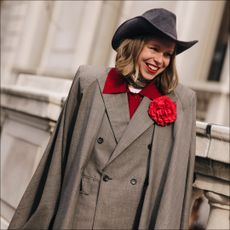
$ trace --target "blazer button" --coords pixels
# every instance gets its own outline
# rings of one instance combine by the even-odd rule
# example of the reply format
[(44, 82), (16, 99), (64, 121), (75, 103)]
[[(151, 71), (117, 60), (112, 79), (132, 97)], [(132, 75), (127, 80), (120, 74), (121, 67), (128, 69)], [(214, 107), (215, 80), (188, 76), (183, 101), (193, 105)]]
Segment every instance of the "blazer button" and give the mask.
[(152, 144), (149, 144), (148, 147), (149, 150), (151, 150), (152, 146)]
[(100, 137), (97, 139), (98, 144), (102, 144), (104, 140), (102, 139), (104, 138)]
[(103, 177), (103, 181), (108, 182), (110, 180), (111, 180), (113, 179), (108, 176), (108, 175), (104, 175)]
[(137, 182), (138, 181), (134, 178), (130, 180), (130, 182), (132, 185), (136, 185)]

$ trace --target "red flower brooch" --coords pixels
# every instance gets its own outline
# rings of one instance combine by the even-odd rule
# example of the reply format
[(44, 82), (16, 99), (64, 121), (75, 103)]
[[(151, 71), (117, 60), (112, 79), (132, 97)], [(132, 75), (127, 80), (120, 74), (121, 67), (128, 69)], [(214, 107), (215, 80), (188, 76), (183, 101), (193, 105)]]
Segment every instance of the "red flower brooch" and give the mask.
[(150, 104), (148, 112), (150, 117), (160, 126), (165, 126), (169, 124), (174, 122), (176, 119), (176, 103), (171, 100), (168, 96), (162, 96), (153, 100)]

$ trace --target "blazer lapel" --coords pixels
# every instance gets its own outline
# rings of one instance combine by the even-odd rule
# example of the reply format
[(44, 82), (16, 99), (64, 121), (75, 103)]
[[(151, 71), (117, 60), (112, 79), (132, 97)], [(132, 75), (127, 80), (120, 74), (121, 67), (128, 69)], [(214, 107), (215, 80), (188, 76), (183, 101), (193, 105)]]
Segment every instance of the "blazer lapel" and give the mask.
[(117, 143), (118, 143), (124, 131), (129, 123), (130, 119), (129, 114), (129, 109), (128, 102), (127, 93), (121, 93), (119, 94), (104, 94), (103, 96), (106, 109), (108, 117), (112, 127)]
[[(136, 139), (153, 124), (154, 124), (154, 121), (149, 117), (148, 112), (149, 105), (151, 101), (148, 97), (144, 97), (136, 112), (134, 114), (121, 138), (108, 163), (109, 164), (117, 157)], [(164, 141), (165, 145), (171, 141), (172, 140), (171, 131), (175, 133), (178, 127), (178, 123), (180, 124), (179, 120), (180, 120), (183, 115), (182, 105), (180, 103), (177, 97), (174, 92), (173, 92), (168, 95), (177, 105), (177, 118), (178, 122), (174, 122), (176, 123), (176, 129), (173, 129), (174, 125), (175, 124), (169, 124), (169, 125), (165, 127), (160, 127), (162, 126), (155, 125), (155, 129), (154, 133), (156, 133), (156, 139), (159, 139)], [(168, 139), (166, 134), (165, 133), (166, 128), (167, 129)], [(170, 148), (169, 144), (166, 148)]]
[(181, 120), (182, 122), (183, 114), (184, 114), (183, 107), (181, 103), (181, 102), (177, 96), (174, 91), (169, 94), (168, 95), (176, 104), (177, 111), (175, 112), (177, 112), (177, 116), (176, 120), (174, 124), (174, 137), (175, 135), (175, 134), (179, 128), (182, 123)]
[(151, 100), (149, 98), (145, 97), (144, 97), (142, 101), (133, 116), (128, 125), (119, 142), (110, 159), (108, 163), (109, 164), (110, 163), (117, 157), (136, 139), (146, 130), (155, 122), (149, 117), (148, 112), (148, 110), (149, 104)]
[(101, 93), (104, 103), (106, 110), (107, 115), (111, 126), (112, 131), (113, 131), (116, 142), (118, 143), (122, 135), (130, 120), (129, 114), (129, 110), (127, 93), (111, 94), (104, 94), (102, 93), (105, 82), (105, 79), (98, 79), (98, 80), (100, 87)]

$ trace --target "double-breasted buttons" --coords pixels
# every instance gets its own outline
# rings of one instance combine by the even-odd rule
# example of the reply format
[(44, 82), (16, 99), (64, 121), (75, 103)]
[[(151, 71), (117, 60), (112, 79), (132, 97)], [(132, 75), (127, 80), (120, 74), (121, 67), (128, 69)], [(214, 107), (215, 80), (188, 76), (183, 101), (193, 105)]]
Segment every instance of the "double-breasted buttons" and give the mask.
[(102, 144), (104, 141), (105, 140), (101, 137), (100, 136), (97, 140), (98, 144)]
[(132, 185), (136, 185), (137, 181), (135, 178), (132, 178), (130, 181), (130, 182)]
[(108, 176), (109, 175), (104, 175), (103, 177), (103, 181), (105, 182), (109, 182), (107, 181), (111, 180), (113, 179)]

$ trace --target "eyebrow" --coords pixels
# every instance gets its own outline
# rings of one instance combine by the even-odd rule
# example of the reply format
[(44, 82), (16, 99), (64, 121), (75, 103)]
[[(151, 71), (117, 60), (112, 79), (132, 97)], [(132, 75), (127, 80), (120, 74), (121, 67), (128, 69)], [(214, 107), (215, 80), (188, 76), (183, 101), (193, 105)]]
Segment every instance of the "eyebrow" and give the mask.
[[(152, 45), (158, 47), (156, 48), (160, 48), (162, 47), (154, 42), (149, 42), (149, 45)], [(168, 53), (173, 54), (175, 50), (176, 49), (170, 49), (170, 48), (164, 52), (170, 52)]]

